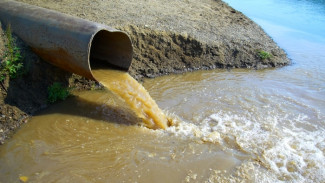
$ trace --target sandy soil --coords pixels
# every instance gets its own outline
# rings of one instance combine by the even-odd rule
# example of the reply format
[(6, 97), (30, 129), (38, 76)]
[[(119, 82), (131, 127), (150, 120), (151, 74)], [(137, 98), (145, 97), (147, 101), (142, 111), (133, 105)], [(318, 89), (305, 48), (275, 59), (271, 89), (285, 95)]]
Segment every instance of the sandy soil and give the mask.
[[(159, 0), (145, 1), (147, 0), (112, 0), (108, 1), (98, 0), (85, 0), (81, 1), (65, 0), (54, 1), (52, 0), (18, 0), (31, 4), (36, 5), (97, 22), (126, 31), (130, 36), (134, 45), (134, 57), (132, 66), (130, 73), (137, 78), (144, 76), (149, 77), (153, 77), (164, 74), (200, 69), (246, 67), (247, 68), (262, 68), (283, 66), (289, 63), (286, 55), (261, 28), (240, 12), (235, 10), (220, 0), (181, 0), (177, 1)], [(271, 59), (261, 60), (257, 55), (257, 50), (263, 50), (272, 53), (273, 57)]]
[[(144, 77), (152, 77), (172, 73), (179, 73), (201, 69), (226, 68), (251, 68), (258, 69), (283, 66), (290, 63), (284, 51), (276, 45), (272, 39), (257, 25), (240, 12), (236, 11), (220, 0), (180, 0), (176, 1), (158, 0), (149, 1), (145, 0), (85, 0), (81, 1), (65, 0), (17, 0), (24, 2), (101, 23), (127, 32), (132, 40), (134, 48), (134, 55), (132, 64), (129, 72), (137, 79)], [(96, 85), (95, 81), (90, 81), (78, 76), (68, 73), (48, 64), (32, 53), (26, 45), (17, 38), (17, 44), (22, 48), (22, 52), (25, 57), (24, 61), (29, 68), (24, 77), (12, 80), (6, 80), (4, 84), (5, 88), (1, 88), (0, 105), (1, 112), (0, 117), (0, 144), (31, 115), (41, 109), (46, 107), (47, 87), (55, 81), (61, 82), (68, 86), (74, 86), (81, 89), (86, 89)], [(0, 61), (2, 58), (6, 40), (0, 28)], [(271, 58), (262, 60), (257, 54), (257, 50), (263, 50), (273, 54)]]

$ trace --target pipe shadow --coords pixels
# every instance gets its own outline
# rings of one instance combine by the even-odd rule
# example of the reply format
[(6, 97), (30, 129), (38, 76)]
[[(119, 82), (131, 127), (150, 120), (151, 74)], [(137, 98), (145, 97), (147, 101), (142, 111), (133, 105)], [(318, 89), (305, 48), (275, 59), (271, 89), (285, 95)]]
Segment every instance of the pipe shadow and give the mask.
[[(44, 61), (32, 51), (30, 47), (18, 37), (13, 33), (10, 35), (12, 36), (13, 46), (17, 48), (16, 54), (20, 55), (21, 59), (15, 62), (20, 62), (24, 65), (20, 70), (16, 71), (17, 77), (9, 79), (9, 75), (4, 81), (3, 79), (0, 89), (0, 99), (3, 100), (4, 104), (17, 107), (21, 111), (28, 114), (33, 114), (38, 111), (47, 107), (47, 103), (48, 87), (55, 82), (60, 82), (64, 86), (69, 86), (69, 78), (71, 78), (72, 74), (48, 63)], [(0, 22), (0, 34), (4, 34), (5, 30), (7, 30), (6, 26)], [(0, 36), (1, 42), (8, 44), (7, 38)], [(0, 63), (6, 60), (2, 52), (0, 56)], [(0, 50), (7, 50), (7, 46), (4, 45), (0, 45)]]
[(112, 123), (127, 125), (136, 125), (140, 123), (141, 119), (133, 112), (129, 109), (120, 104), (111, 104), (105, 101), (101, 101), (99, 102), (88, 100), (84, 98), (77, 96), (71, 96), (65, 101), (57, 103), (42, 111), (36, 114), (35, 116), (42, 115), (50, 115), (55, 113), (62, 114), (66, 115), (79, 116), (96, 120), (101, 121)]

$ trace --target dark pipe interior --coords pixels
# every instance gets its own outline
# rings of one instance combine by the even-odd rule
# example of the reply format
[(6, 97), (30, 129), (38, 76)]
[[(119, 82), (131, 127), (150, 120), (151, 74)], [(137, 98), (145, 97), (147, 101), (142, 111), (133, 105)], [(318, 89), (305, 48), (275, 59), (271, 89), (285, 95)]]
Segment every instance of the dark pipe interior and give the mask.
[(127, 71), (131, 65), (132, 57), (132, 46), (131, 42), (129, 38), (125, 33), (121, 32), (111, 32), (104, 30), (100, 30), (102, 31), (97, 32), (93, 39), (91, 44), (90, 55), (90, 68), (105, 66), (103, 67), (109, 67)]

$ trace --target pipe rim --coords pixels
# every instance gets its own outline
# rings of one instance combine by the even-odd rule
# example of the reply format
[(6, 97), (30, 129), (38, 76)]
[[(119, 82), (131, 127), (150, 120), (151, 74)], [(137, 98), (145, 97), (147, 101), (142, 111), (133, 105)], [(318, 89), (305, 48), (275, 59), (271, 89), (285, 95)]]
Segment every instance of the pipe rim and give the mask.
[(127, 72), (131, 65), (132, 61), (133, 49), (130, 37), (125, 32), (116, 30), (108, 30), (108, 28), (100, 28), (92, 34), (89, 41), (87, 53), (88, 57), (88, 67), (91, 75), (93, 79), (98, 80), (94, 76), (92, 72), (92, 67), (104, 66), (104, 68), (116, 69), (123, 70)]

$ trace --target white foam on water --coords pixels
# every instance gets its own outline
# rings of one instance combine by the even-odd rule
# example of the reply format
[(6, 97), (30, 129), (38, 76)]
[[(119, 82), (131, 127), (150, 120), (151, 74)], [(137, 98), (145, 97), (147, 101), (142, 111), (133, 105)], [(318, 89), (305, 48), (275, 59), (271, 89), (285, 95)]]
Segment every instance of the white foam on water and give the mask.
[(218, 131), (213, 131), (210, 126), (206, 123), (202, 125), (198, 125), (193, 123), (189, 123), (184, 121), (177, 116), (173, 114), (169, 114), (167, 113), (168, 118), (172, 125), (165, 130), (160, 132), (167, 133), (181, 137), (190, 138), (197, 140), (200, 140), (213, 143), (220, 143), (221, 141), (221, 137)]
[[(248, 155), (250, 159), (246, 161), (232, 174), (222, 178), (220, 172), (212, 172), (211, 176), (207, 182), (218, 182), (222, 181), (231, 182), (245, 181), (254, 182), (325, 182), (325, 131), (323, 127), (312, 123), (307, 115), (303, 114), (296, 115), (286, 114), (261, 115), (257, 116), (248, 112), (243, 114), (232, 114), (231, 112), (219, 111), (221, 112), (211, 114), (201, 121), (196, 123), (183, 121), (173, 115), (169, 115), (173, 120), (172, 126), (164, 132), (185, 138), (190, 138), (206, 142), (219, 144), (226, 148), (225, 150), (237, 151)], [(307, 129), (296, 124), (305, 124), (314, 128)], [(246, 171), (249, 166), (250, 171)]]

